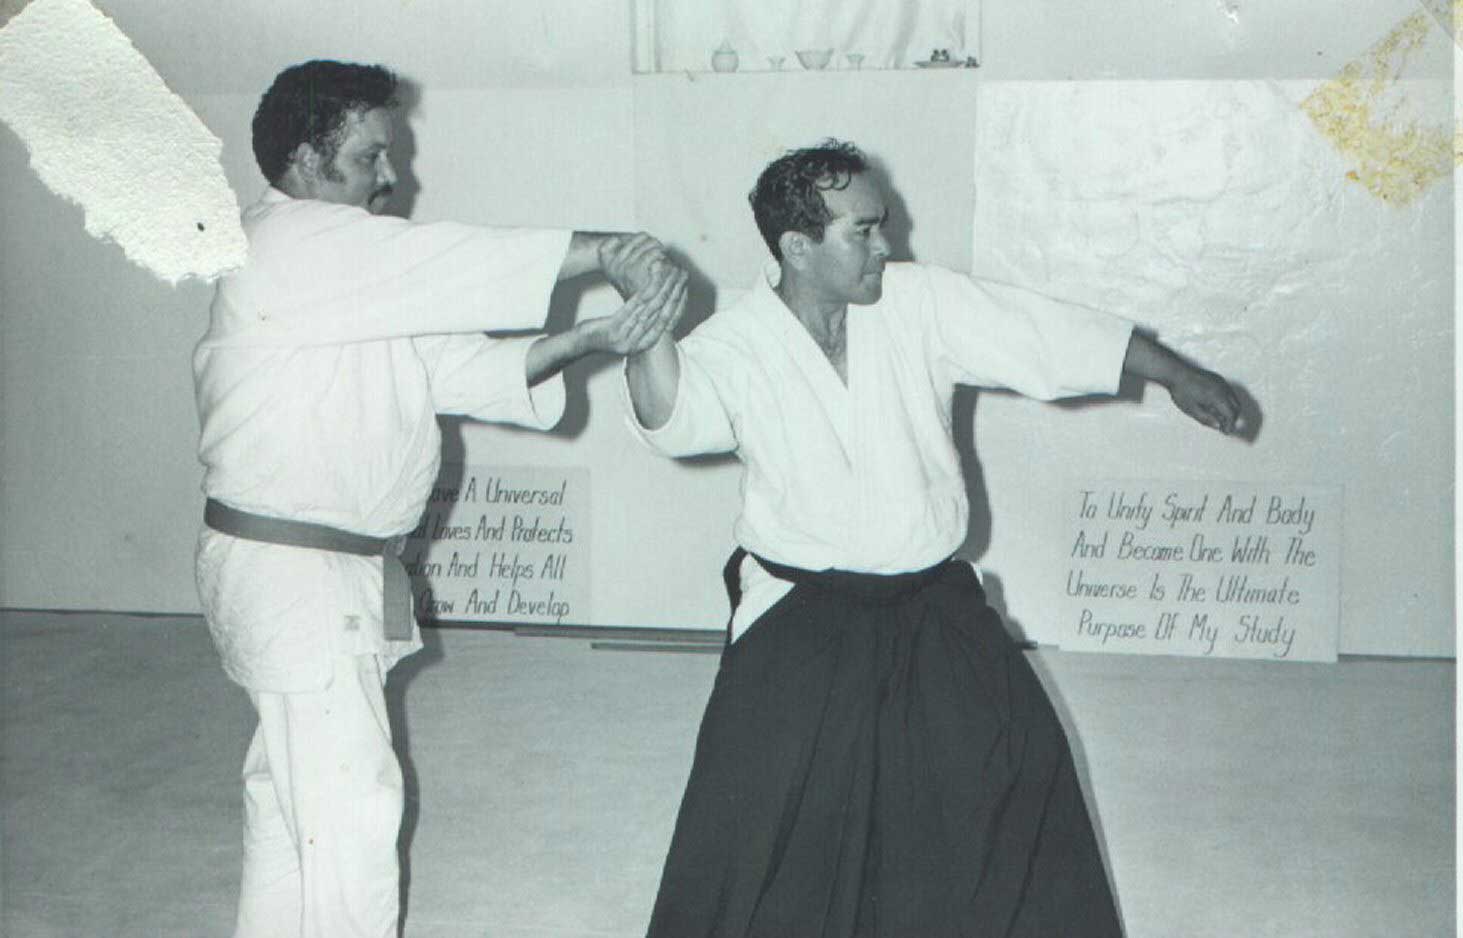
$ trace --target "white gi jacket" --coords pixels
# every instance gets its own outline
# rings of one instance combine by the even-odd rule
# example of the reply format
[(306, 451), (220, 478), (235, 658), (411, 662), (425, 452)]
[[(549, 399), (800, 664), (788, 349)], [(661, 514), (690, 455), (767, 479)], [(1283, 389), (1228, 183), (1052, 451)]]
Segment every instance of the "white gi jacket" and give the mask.
[[(914, 264), (887, 264), (880, 302), (847, 310), (847, 387), (809, 334), (773, 290), (780, 273), (774, 263), (742, 300), (710, 317), (679, 344), (680, 379), (673, 411), (665, 426), (649, 432), (629, 414), (633, 432), (659, 452), (671, 456), (734, 451), (743, 463), (742, 510), (734, 525), (735, 540), (749, 552), (805, 569), (895, 573), (923, 569), (950, 556), (966, 537), (969, 507), (950, 421), (956, 384), (1006, 388), (1040, 399), (1116, 391), (1132, 328), (1129, 321), (1012, 286), (982, 281), (943, 268)], [(731, 623), (734, 639), (790, 588), (749, 559), (742, 566), (743, 600)]]
[[(479, 228), (452, 223), (418, 224), (353, 207), (290, 197), (272, 188), (242, 216), (250, 250), (245, 267), (221, 280), (212, 306), (210, 327), (195, 351), (194, 368), (204, 494), (248, 512), (318, 523), (376, 537), (402, 535), (418, 524), (440, 464), (439, 412), (548, 429), (562, 417), (565, 390), (558, 376), (529, 389), (524, 358), (535, 337), (489, 339), (479, 332), (542, 327), (571, 231)], [(409, 642), (387, 642), (382, 633), (380, 559), (239, 540), (204, 528), (197, 551), (197, 580), (203, 607), (227, 674), (246, 688), (275, 693), (319, 689), (328, 683), (334, 654), (380, 654), (394, 660), (421, 647), (415, 627)]]

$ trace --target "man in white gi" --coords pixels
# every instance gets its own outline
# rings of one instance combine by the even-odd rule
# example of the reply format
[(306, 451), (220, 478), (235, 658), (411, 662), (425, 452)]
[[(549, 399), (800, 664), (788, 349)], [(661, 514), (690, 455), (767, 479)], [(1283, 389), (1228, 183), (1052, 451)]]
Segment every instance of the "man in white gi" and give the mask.
[(648, 934), (662, 938), (688, 936), (1115, 936), (1122, 931), (1064, 733), (1039, 682), (985, 599), (971, 566), (950, 559), (967, 534), (968, 503), (950, 423), (955, 385), (1003, 386), (1040, 399), (1116, 391), (1123, 371), (1161, 383), (1184, 414), (1226, 433), (1240, 425), (1239, 400), (1221, 377), (1184, 361), (1119, 318), (931, 266), (889, 262), (886, 201), (856, 147), (831, 142), (783, 156), (765, 169), (750, 197), (757, 224), (775, 259), (744, 299), (712, 316), (678, 344), (668, 334), (627, 360), (626, 383), (635, 433), (667, 456), (734, 451), (745, 466), (735, 552), (724, 573), (733, 606), (730, 637), (704, 719)]
[[(262, 99), (253, 122), (255, 154), (270, 187), (242, 217), (250, 248), (245, 267), (221, 281), (194, 364), (207, 511), (196, 558), (202, 603), (226, 673), (247, 690), (260, 718), (244, 767), (244, 866), (236, 932), (242, 938), (396, 936), (400, 887), (397, 850), (404, 791), (383, 701), (384, 676), (394, 662), (420, 648), (403, 568), (394, 550), (422, 515), (440, 460), (439, 412), (549, 429), (561, 417), (565, 394), (558, 370), (582, 354), (643, 349), (680, 314), (685, 279), (650, 237), (415, 223), (382, 215), (396, 178), (390, 159), (396, 77), (381, 67), (315, 61), (283, 71)], [(483, 331), (542, 328), (556, 281), (600, 269), (629, 300), (619, 312), (551, 336), (489, 338)]]

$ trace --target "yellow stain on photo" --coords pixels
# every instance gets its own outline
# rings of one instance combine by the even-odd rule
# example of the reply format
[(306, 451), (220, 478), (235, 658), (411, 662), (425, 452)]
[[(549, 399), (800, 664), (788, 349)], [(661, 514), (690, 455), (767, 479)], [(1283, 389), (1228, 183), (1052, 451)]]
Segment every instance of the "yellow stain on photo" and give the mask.
[[(1431, 10), (1418, 12), (1406, 18), (1362, 56), (1345, 66), (1338, 76), (1323, 83), (1305, 99), (1301, 105), (1317, 128), (1353, 165), (1345, 175), (1382, 200), (1398, 205), (1408, 205), (1438, 180), (1449, 176), (1459, 157), (1459, 129), (1439, 121), (1417, 98), (1417, 83), (1409, 81), (1406, 67), (1439, 27), (1446, 29), (1443, 15)], [(1463, 0), (1455, 0), (1452, 22), (1457, 24)]]

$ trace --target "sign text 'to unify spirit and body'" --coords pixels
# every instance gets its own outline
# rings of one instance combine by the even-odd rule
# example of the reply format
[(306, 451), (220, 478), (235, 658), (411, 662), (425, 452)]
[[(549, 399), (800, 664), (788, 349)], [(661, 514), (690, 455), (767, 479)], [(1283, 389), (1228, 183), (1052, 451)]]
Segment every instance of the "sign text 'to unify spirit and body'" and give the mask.
[(1065, 648), (1138, 653), (1334, 661), (1336, 657), (1340, 515), (1338, 492), (1327, 488), (1191, 482), (1116, 482), (1082, 484), (1069, 497), (1061, 569), (1063, 577), (1061, 646)]

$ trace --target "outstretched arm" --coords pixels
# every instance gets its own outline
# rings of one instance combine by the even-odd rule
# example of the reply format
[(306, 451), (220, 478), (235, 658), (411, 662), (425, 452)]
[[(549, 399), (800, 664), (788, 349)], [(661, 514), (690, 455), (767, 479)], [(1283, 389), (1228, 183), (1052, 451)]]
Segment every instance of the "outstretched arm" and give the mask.
[(1228, 434), (1245, 430), (1239, 398), (1223, 377), (1187, 361), (1165, 346), (1148, 336), (1133, 332), (1123, 364), (1123, 371), (1157, 383), (1167, 388), (1174, 403), (1180, 410), (1199, 423)]
[(580, 322), (567, 331), (538, 339), (529, 349), (526, 361), (528, 384), (533, 386), (550, 377), (575, 360), (594, 352), (634, 355), (650, 347), (663, 335), (668, 335), (685, 309), (687, 275), (684, 271), (667, 263), (656, 265), (644, 288), (634, 293), (615, 315)]

